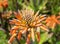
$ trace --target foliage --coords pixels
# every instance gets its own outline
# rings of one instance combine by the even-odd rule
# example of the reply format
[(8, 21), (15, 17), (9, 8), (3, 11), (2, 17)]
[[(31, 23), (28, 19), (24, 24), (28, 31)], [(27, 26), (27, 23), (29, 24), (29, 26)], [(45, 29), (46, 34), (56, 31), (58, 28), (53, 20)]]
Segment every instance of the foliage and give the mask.
[[(0, 44), (30, 44), (28, 43), (33, 44), (60, 44), (60, 0), (0, 0)], [(8, 41), (13, 41), (11, 43)], [(26, 31), (26, 33), (24, 32), (22, 31)], [(24, 29), (28, 28), (27, 29), (27, 30)], [(30, 10), (32, 11), (29, 11)], [(23, 29), (25, 30), (22, 30)]]
[(3, 32), (5, 31), (0, 30), (0, 44), (8, 44), (7, 41), (9, 41), (5, 38), (7, 37), (5, 33)]

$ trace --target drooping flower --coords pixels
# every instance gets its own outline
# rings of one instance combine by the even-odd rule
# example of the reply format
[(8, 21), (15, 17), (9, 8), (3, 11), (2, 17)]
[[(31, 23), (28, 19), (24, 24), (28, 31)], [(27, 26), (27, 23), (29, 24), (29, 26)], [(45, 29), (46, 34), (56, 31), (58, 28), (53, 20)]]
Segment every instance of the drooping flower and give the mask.
[(4, 8), (8, 7), (8, 0), (0, 0), (0, 8), (2, 7), (6, 7)]
[(9, 12), (5, 11), (7, 12), (2, 13), (2, 18), (6, 19), (10, 18), (10, 17), (12, 13), (12, 11), (7, 11)]
[(0, 9), (2, 6), (2, 0), (0, 0)]
[(46, 25), (50, 28), (54, 29), (56, 25), (56, 24), (60, 24), (60, 16), (51, 15), (53, 16), (49, 16), (46, 20)]
[[(42, 30), (49, 31), (48, 28), (41, 22), (43, 21), (47, 18), (45, 16), (47, 15), (38, 15), (39, 11), (35, 13), (34, 12), (33, 10), (25, 9), (26, 10), (22, 10), (17, 13), (18, 12), (14, 12), (14, 14), (16, 18), (17, 19), (10, 20), (10, 24), (16, 25), (13, 27), (12, 28), (10, 31), (10, 33), (12, 36), (9, 41), (10, 42), (13, 40), (11, 39), (16, 37), (13, 35), (17, 34), (17, 37), (19, 41), (21, 39), (21, 35), (23, 35), (27, 34), (27, 38), (26, 37), (27, 41), (26, 39), (26, 44), (29, 44), (30, 42), (30, 38), (32, 38), (32, 41), (35, 41), (35, 33), (37, 36), (37, 41), (40, 41), (40, 27)], [(28, 32), (29, 33), (27, 33), (27, 32)]]
[(8, 7), (8, 0), (3, 0), (3, 5), (2, 3), (3, 7), (6, 7), (4, 8)]

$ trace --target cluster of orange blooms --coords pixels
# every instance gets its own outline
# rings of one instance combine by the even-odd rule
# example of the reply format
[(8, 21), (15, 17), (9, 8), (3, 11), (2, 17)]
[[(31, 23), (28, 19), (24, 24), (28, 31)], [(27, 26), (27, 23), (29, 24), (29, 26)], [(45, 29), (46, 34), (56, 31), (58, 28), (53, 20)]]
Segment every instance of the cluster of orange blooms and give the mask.
[(0, 8), (2, 7), (6, 7), (4, 8), (8, 7), (8, 0), (0, 0)]
[[(39, 11), (35, 13), (34, 12), (33, 10), (26, 9), (24, 10), (18, 11), (18, 13), (16, 12), (14, 12), (14, 14), (16, 18), (17, 19), (10, 20), (10, 24), (14, 25), (10, 31), (11, 37), (9, 41), (7, 42), (11, 43), (12, 43), (12, 42), (15, 38), (17, 35), (17, 39), (20, 40), (22, 38), (22, 34), (23, 36), (27, 36), (26, 40), (26, 44), (30, 44), (30, 39), (32, 38), (33, 43), (35, 41), (35, 37), (37, 34), (37, 39), (36, 39), (39, 43), (40, 39), (40, 29), (44, 30), (48, 32), (49, 32), (49, 28), (55, 29), (53, 28), (57, 25), (55, 24), (60, 24), (60, 16), (56, 16), (54, 15), (50, 16), (44, 15), (39, 15)], [(28, 32), (28, 33), (27, 34), (27, 32)]]
[(45, 22), (46, 22), (46, 26), (47, 26), (53, 29), (55, 28), (56, 24), (60, 24), (60, 14), (59, 16), (51, 15), (51, 16), (47, 18)]
[(7, 11), (3, 13), (2, 14), (2, 18), (7, 19), (9, 19), (11, 17), (12, 11)]

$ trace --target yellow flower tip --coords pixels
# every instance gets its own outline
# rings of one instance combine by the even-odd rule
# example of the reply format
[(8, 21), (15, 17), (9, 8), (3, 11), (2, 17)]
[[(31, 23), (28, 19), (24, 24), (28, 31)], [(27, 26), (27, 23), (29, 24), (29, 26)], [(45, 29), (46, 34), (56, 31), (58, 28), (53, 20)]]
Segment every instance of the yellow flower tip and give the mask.
[(34, 30), (35, 29), (31, 28), (31, 35), (33, 42), (35, 41)]
[(40, 28), (48, 32), (49, 32), (49, 29), (45, 26), (40, 26)]
[(47, 16), (48, 15), (40, 15), (40, 18), (43, 18)]
[(9, 44), (11, 44), (9, 40), (8, 43)]

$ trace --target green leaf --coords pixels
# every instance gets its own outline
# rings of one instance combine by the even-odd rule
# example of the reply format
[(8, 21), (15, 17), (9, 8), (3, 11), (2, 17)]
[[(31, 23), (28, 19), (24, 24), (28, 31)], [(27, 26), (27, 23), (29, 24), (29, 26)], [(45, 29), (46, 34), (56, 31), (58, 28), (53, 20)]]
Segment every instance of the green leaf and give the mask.
[(1, 7), (0, 10), (0, 12), (3, 12), (3, 7)]
[(53, 34), (54, 33), (48, 34), (48, 32), (44, 32), (46, 33), (41, 34), (41, 38), (39, 44), (41, 44), (46, 41), (50, 38), (51, 38), (51, 37)]
[(18, 1), (21, 5), (22, 1), (22, 0), (18, 0)]
[(60, 44), (60, 41), (59, 41), (57, 42), (56, 43), (56, 44)]
[(49, 0), (44, 0), (44, 2), (43, 0), (39, 6), (39, 10), (42, 10), (45, 6), (48, 1)]
[(25, 44), (26, 42), (26, 40), (22, 38), (21, 37), (20, 42), (21, 44)]
[(9, 44), (7, 42), (6, 35), (1, 29), (0, 31), (0, 44)]
[(34, 9), (34, 7), (33, 0), (30, 0), (30, 7)]

